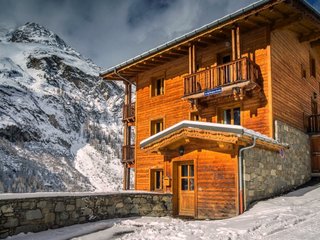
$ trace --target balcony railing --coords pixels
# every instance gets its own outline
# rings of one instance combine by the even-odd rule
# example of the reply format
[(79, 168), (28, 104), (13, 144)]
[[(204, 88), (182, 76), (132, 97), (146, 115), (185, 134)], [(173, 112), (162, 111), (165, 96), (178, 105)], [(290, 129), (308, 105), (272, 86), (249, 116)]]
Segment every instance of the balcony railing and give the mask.
[(184, 79), (184, 95), (186, 96), (212, 89), (216, 88), (221, 86), (234, 84), (243, 81), (248, 80), (256, 82), (259, 76), (258, 67), (254, 62), (245, 57), (245, 58), (238, 59), (229, 63), (209, 68), (187, 76)]
[(128, 146), (123, 146), (122, 149), (122, 163), (133, 163), (134, 161), (135, 149), (135, 145), (126, 145)]
[(130, 103), (132, 104), (125, 104), (123, 107), (123, 120), (134, 119), (135, 115), (135, 103)]
[(309, 116), (308, 121), (308, 132), (311, 133), (320, 133), (320, 114), (316, 115), (313, 115)]

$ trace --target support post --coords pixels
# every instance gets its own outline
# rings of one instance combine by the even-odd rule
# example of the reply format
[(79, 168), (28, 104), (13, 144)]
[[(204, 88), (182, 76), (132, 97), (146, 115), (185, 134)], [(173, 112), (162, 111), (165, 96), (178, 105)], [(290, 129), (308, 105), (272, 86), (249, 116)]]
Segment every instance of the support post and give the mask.
[[(129, 126), (127, 121), (124, 121), (124, 143), (126, 154), (124, 154), (126, 157), (127, 158), (129, 157), (128, 154), (130, 155), (131, 149), (130, 151), (131, 141), (131, 126)], [(124, 162), (126, 163), (123, 163), (124, 168), (123, 183), (123, 190), (127, 190), (130, 189), (130, 170), (128, 167), (128, 163)], [(131, 88), (131, 84), (124, 82), (125, 88), (125, 95), (124, 104), (129, 107), (130, 107), (131, 101), (131, 92), (132, 94)], [(128, 149), (129, 147), (129, 151), (127, 151)], [(123, 158), (125, 157), (123, 156), (122, 156)], [(122, 159), (125, 160), (127, 159)]]
[(234, 27), (231, 31), (231, 39), (232, 37), (231, 42), (232, 46), (231, 44), (232, 50), (232, 60), (233, 62), (236, 58), (236, 39), (235, 34), (235, 30)]
[(236, 56), (237, 54), (237, 59), (240, 59), (241, 57), (241, 51), (240, 36), (240, 29), (238, 25), (236, 28), (236, 40), (237, 52)]
[(195, 73), (196, 71), (196, 51), (194, 43), (192, 46), (192, 64), (193, 68), (192, 69), (192, 73)]

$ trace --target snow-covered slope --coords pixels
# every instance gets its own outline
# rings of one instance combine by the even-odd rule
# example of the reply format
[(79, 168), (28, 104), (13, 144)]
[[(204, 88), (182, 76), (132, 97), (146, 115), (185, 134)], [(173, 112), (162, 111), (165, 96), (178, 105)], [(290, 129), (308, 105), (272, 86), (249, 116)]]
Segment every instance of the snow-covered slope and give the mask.
[(28, 23), (16, 29), (0, 31), (0, 192), (66, 191), (103, 191), (116, 190), (120, 188), (121, 176), (120, 156), (122, 135), (121, 124), (121, 110), (123, 95), (123, 90), (121, 86), (111, 82), (106, 83), (98, 77), (98, 67), (71, 48), (56, 34), (35, 23)]

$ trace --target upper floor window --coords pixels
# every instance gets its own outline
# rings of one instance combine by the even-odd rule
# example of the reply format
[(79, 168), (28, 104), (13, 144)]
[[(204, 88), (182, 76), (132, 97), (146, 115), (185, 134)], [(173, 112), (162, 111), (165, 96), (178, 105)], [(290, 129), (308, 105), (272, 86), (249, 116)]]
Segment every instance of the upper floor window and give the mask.
[(318, 107), (317, 94), (318, 93), (314, 92), (312, 97), (311, 98), (311, 109), (312, 115), (317, 115), (318, 113)]
[(307, 76), (306, 69), (304, 64), (301, 64), (301, 77), (304, 81), (305, 80)]
[(157, 79), (153, 79), (151, 85), (151, 95), (152, 97), (155, 96), (163, 95), (164, 93), (164, 78), (155, 78)]
[(163, 119), (158, 119), (156, 120), (152, 120), (151, 123), (151, 135), (153, 135), (163, 130)]
[(190, 120), (193, 121), (200, 121), (200, 117), (198, 112), (191, 112), (190, 115)]
[(240, 107), (238, 107), (234, 108), (224, 109), (222, 112), (222, 123), (227, 124), (237, 125), (241, 125), (241, 112)]
[(316, 62), (315, 58), (313, 58), (310, 54), (310, 76), (314, 77), (315, 79), (316, 77)]

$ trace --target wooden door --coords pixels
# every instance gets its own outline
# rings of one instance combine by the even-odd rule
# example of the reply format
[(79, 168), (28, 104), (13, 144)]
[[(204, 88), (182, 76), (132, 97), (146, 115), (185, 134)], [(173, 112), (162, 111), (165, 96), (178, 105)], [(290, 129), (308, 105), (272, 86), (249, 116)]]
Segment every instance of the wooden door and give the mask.
[(182, 216), (194, 216), (195, 214), (195, 203), (194, 198), (195, 200), (194, 190), (195, 186), (194, 175), (194, 166), (193, 161), (188, 161), (190, 162), (186, 162), (179, 164), (178, 169), (178, 214)]

